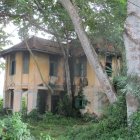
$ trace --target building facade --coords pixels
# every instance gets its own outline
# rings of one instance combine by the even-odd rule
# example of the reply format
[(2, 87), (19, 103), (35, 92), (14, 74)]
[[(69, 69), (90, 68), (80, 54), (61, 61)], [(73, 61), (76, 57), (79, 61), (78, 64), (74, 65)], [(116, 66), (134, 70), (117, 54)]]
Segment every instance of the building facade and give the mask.
[[(26, 103), (27, 113), (34, 109), (38, 108), (39, 112), (43, 113), (46, 111), (50, 111), (55, 112), (57, 108), (57, 104), (60, 98), (62, 98), (66, 92), (66, 81), (64, 63), (64, 58), (61, 49), (57, 43), (52, 41), (43, 39), (37, 37), (33, 37), (27, 40), (29, 48), (27, 47), (24, 41), (14, 46), (9, 49), (0, 52), (0, 57), (3, 57), (6, 61), (5, 77), (4, 92), (4, 108), (8, 108), (15, 112), (21, 111)], [(83, 93), (88, 101), (88, 102), (85, 108), (80, 110), (83, 113), (95, 113), (98, 115), (100, 115), (105, 104), (108, 103), (106, 96), (103, 93), (102, 88), (95, 74), (94, 69), (91, 68), (83, 51), (80, 47), (74, 48), (71, 42), (70, 47), (70, 63), (71, 81), (74, 94), (77, 96), (82, 86)], [(116, 74), (120, 68), (120, 59), (119, 55), (110, 49), (106, 52), (106, 56), (103, 51), (103, 53), (99, 53), (99, 59), (103, 68), (108, 71), (108, 74), (110, 77)], [(49, 85), (55, 91), (52, 93), (46, 85)], [(31, 50), (33, 54), (29, 53), (29, 49)], [(23, 101), (25, 102), (23, 105)]]

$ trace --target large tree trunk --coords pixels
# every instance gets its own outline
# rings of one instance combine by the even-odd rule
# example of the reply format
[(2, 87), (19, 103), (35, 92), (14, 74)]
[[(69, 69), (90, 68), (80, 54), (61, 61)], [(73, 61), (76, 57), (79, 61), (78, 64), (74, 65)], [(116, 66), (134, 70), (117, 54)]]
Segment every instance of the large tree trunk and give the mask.
[[(130, 76), (134, 75), (140, 78), (140, 8), (135, 5), (140, 5), (140, 0), (129, 0), (127, 4), (127, 15), (128, 15), (126, 20), (125, 27), (124, 40), (126, 52), (127, 71), (127, 75)], [(128, 117), (138, 110), (139, 105), (138, 100), (133, 94), (134, 93), (127, 93), (126, 97), (127, 107), (127, 113)]]
[(66, 77), (65, 75), (66, 80), (67, 92), (68, 95), (71, 99), (72, 101), (72, 95), (71, 86), (70, 73), (69, 63), (68, 56), (67, 56), (64, 61), (65, 61), (65, 71)]
[(67, 94), (72, 102), (72, 98), (71, 83), (70, 73), (69, 60), (69, 52), (66, 50), (70, 50), (69, 49), (67, 44), (67, 48), (63, 48), (65, 47), (61, 45), (60, 41), (58, 36), (56, 36), (56, 37), (58, 44), (62, 51), (63, 52), (64, 60), (65, 75), (67, 90)]
[(82, 21), (79, 16), (78, 14), (78, 10), (77, 12), (76, 9), (73, 5), (70, 0), (59, 0), (64, 7), (67, 11), (73, 23), (75, 30), (77, 33), (83, 49), (85, 53), (90, 64), (95, 71), (96, 74), (98, 79), (99, 79), (99, 81), (103, 88), (110, 102), (110, 103), (114, 103), (117, 99), (117, 98), (114, 91), (113, 90), (109, 80), (106, 73), (103, 70), (99, 62), (98, 57), (92, 45), (85, 32), (83, 27), (82, 26)]

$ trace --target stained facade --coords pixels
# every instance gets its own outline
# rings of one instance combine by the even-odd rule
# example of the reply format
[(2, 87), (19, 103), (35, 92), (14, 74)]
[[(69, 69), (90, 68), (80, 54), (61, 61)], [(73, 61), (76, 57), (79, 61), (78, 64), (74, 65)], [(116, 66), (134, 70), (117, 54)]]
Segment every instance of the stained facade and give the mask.
[[(64, 69), (64, 58), (61, 49), (56, 42), (51, 41), (43, 39), (36, 37), (31, 37), (27, 42), (29, 46), (31, 51), (33, 52), (34, 56), (30, 54), (26, 45), (24, 41), (16, 45), (9, 49), (0, 52), (0, 56), (6, 60), (5, 80), (4, 91), (4, 108), (8, 108), (15, 112), (20, 111), (26, 106), (27, 111), (29, 112), (37, 107), (39, 109), (40, 113), (44, 113), (46, 111), (50, 111), (55, 112), (57, 108), (57, 104), (59, 101), (59, 99), (63, 97), (66, 90), (66, 77)], [(84, 109), (81, 109), (81, 112), (95, 113), (100, 115), (104, 105), (108, 103), (106, 96), (103, 94), (102, 87), (99, 82), (95, 74), (94, 69), (91, 68), (83, 51), (80, 47), (74, 48), (71, 42), (70, 55), (71, 53), (70, 60), (71, 82), (74, 89), (75, 96), (77, 95), (81, 87), (83, 87), (83, 92), (85, 96), (88, 101), (88, 103)], [(103, 68), (107, 71), (108, 76), (111, 77), (119, 71), (120, 67), (120, 59), (119, 55), (112, 50), (109, 49), (104, 56), (104, 50), (101, 54), (99, 48), (97, 49), (99, 55), (99, 59)], [(48, 87), (45, 85), (49, 85), (54, 91), (53, 95)], [(24, 104), (22, 103), (24, 100)]]

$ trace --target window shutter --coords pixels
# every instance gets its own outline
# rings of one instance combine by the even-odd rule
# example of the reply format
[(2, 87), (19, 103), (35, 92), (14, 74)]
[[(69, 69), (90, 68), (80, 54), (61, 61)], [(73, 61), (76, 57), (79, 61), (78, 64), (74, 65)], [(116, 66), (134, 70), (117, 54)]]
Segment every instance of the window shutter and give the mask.
[(10, 56), (10, 69), (9, 73), (10, 75), (14, 75), (16, 71), (16, 65), (15, 54), (14, 54)]
[(29, 53), (23, 53), (23, 72), (24, 74), (28, 74), (29, 72)]

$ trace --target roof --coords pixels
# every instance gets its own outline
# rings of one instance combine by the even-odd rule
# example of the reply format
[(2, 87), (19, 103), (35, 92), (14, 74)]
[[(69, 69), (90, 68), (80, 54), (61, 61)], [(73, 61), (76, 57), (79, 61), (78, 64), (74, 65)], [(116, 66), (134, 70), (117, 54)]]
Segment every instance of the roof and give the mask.
[[(58, 43), (54, 41), (48, 40), (41, 38), (33, 36), (34, 37), (32, 37), (27, 40), (27, 42), (31, 50), (34, 51), (50, 54), (52, 54), (63, 55), (63, 54), (60, 47), (59, 47)], [(97, 53), (102, 53), (120, 56), (120, 52), (117, 50), (111, 45), (107, 45), (104, 47), (101, 46), (97, 44), (94, 44), (92, 43)], [(85, 55), (85, 54), (82, 47), (81, 46), (80, 42), (78, 40), (74, 40), (70, 42), (70, 49), (71, 55), (76, 56), (80, 56)], [(3, 57), (9, 54), (10, 53), (20, 51), (26, 51), (28, 50), (24, 41), (22, 41), (22, 42), (8, 49), (4, 50), (0, 52), (0, 57)], [(65, 45), (66, 44), (61, 43), (61, 45)]]
[[(96, 44), (92, 42), (92, 44), (96, 52), (97, 53), (115, 56), (120, 56), (120, 51), (111, 44), (102, 45), (98, 44)], [(72, 47), (71, 48), (71, 54), (75, 56), (81, 56), (85, 55), (83, 48), (82, 49), (80, 42), (78, 40), (74, 40), (70, 43)]]
[[(51, 54), (55, 54), (62, 55), (62, 53), (61, 49), (58, 44), (58, 43), (54, 41), (48, 40), (33, 36), (34, 37), (29, 38), (27, 41), (28, 44), (31, 50), (34, 51), (46, 53)], [(22, 42), (8, 49), (4, 50), (0, 52), (0, 57), (2, 57), (12, 52), (22, 51), (26, 51), (28, 50), (24, 41), (22, 41)], [(64, 45), (63, 43), (62, 45)]]

